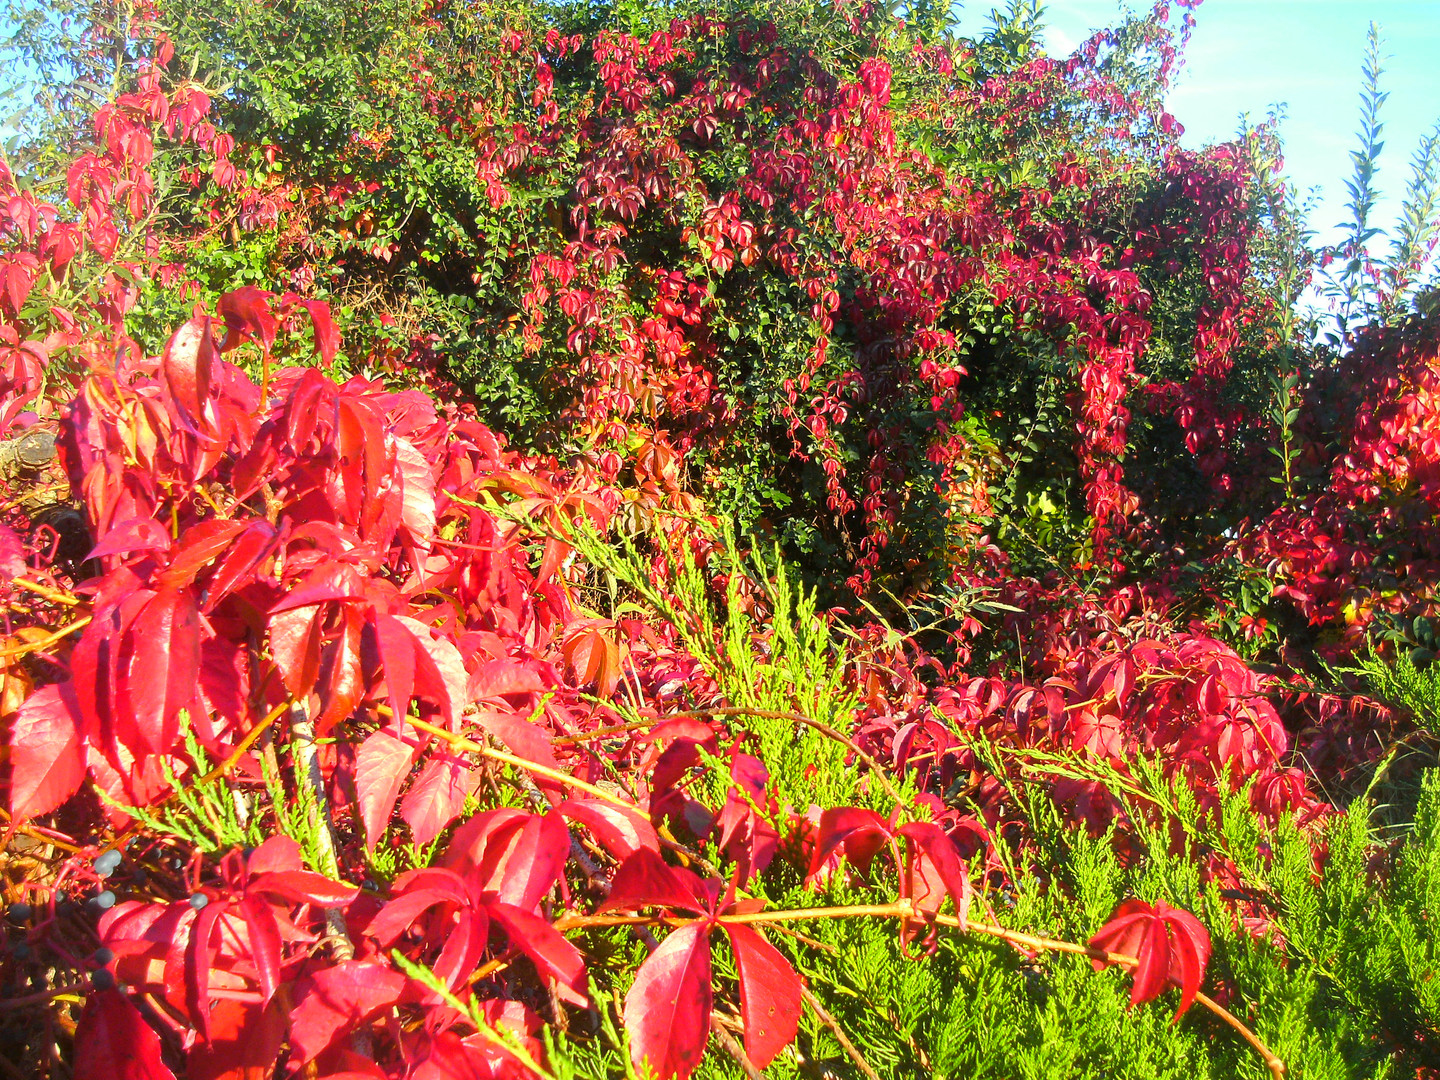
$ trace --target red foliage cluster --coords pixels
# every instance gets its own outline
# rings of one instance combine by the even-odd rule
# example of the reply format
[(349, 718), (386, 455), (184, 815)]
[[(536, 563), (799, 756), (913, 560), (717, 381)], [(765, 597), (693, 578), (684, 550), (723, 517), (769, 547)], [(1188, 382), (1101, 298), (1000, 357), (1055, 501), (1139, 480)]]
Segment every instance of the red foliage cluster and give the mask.
[[(584, 451), (570, 464), (516, 452), (467, 407), (365, 378), (331, 378), (341, 339), (307, 262), (282, 295), (246, 285), (194, 310), (153, 357), (126, 333), (140, 277), (181, 282), (183, 237), (159, 236), (150, 163), (161, 145), (248, 230), (275, 228), (303, 249), (306, 215), (342, 217), (361, 183), (301, 186), (244, 171), (196, 86), (161, 87), (169, 46), (96, 121), (97, 148), (72, 166), (65, 214), (0, 177), (0, 435), (51, 423), (93, 543), (67, 566), (0, 526), (0, 562), (17, 600), (0, 668), (10, 826), (55, 834), (38, 818), (99, 810), (115, 833), (206, 779), (186, 740), (243, 786), (272, 782), (281, 744), (319, 810), (316, 852), (285, 836), (172, 868), (171, 895), (123, 901), (99, 919), (103, 958), (77, 1032), (76, 1080), (167, 1077), (177, 1046), (194, 1080), (251, 1075), (276, 1065), (322, 1077), (518, 1077), (544, 1056), (541, 1026), (588, 1002), (586, 957), (566, 931), (634, 923), (671, 928), (639, 966), (623, 1012), (634, 1058), (669, 1078), (694, 1071), (712, 1030), (712, 944), (722, 931), (734, 954), (746, 1059), (760, 1069), (796, 1037), (803, 980), (758, 927), (768, 913), (745, 889), (779, 859), (814, 886), (849, 867), (893, 884), (902, 945), (931, 947), (940, 921), (970, 929), (971, 861), (998, 878), (989, 837), (1015, 825), (1013, 804), (972, 743), (1114, 768), (1149, 754), (1208, 811), (1247, 782), (1262, 817), (1324, 812), (1293, 760), (1271, 682), (1199, 626), (1178, 632), (1175, 595), (1155, 581), (1103, 595), (1016, 577), (980, 526), (992, 467), (967, 426), (959, 298), (979, 296), (1063, 361), (1093, 559), (1114, 570), (1145, 543), (1141, 499), (1125, 474), (1134, 402), (1157, 331), (1147, 316), (1166, 277), (1198, 272), (1203, 285), (1183, 378), (1152, 382), (1148, 404), (1183, 428), (1185, 450), (1221, 493), (1236, 487), (1227, 453), (1244, 418), (1223, 393), (1250, 309), (1245, 178), (1233, 149), (1192, 156), (1166, 141), (1174, 122), (1124, 100), (1089, 60), (1037, 61), (952, 94), (948, 106), (991, 120), (1001, 152), (1067, 93), (1164, 146), (1163, 194), (1135, 221), (1124, 153), (1047, 160), (1036, 179), (1007, 186), (962, 175), (902, 136), (929, 106), (895, 107), (890, 64), (871, 56), (844, 80), (767, 28), (691, 19), (642, 39), (607, 30), (593, 40), (507, 31), (492, 66), (526, 88), (523, 124), (480, 102), (426, 97), (457, 141), (469, 143), (492, 210), (567, 153), (579, 161), (561, 240), (529, 249), (516, 332), (531, 355), (563, 341), (569, 361), (550, 371)], [(863, 593), (922, 486), (969, 550), (943, 566), (953, 583), (991, 591), (1011, 613), (998, 632), (1024, 639), (1020, 664), (966, 672), (980, 624), (964, 620), (950, 669), (878, 624), (860, 627), (851, 749), (917, 781), (919, 804), (884, 815), (859, 807), (781, 807), (765, 765), (718, 715), (730, 702), (676, 632), (586, 610), (574, 531), (637, 509), (669, 528), (657, 566), (713, 548), (684, 470), (719, 450), (741, 409), (769, 409), (779, 439), (823, 471), (826, 509), (859, 537), (843, 574)], [(1364, 338), (1351, 355), (1353, 397), (1313, 395), (1311, 456), (1321, 456), (1329, 407), (1348, 417), (1347, 442), (1315, 497), (1242, 530), (1235, 546), (1273, 564), (1285, 596), (1313, 621), (1361, 626), (1380, 609), (1404, 615), (1433, 601), (1440, 480), (1434, 324)], [(772, 273), (808, 333), (798, 368), (778, 373), (757, 405), (722, 392), (720, 326), (746, 298), (715, 283)], [(1134, 1004), (1178, 985), (1181, 1011), (1195, 998), (1209, 954), (1209, 937), (1187, 912), (1129, 901), (1091, 943), (1135, 967)], [(1095, 778), (1058, 777), (1051, 790), (1071, 818), (1127, 842), (1130, 808)], [(561, 128), (554, 65), (585, 50), (599, 77), (593, 109)], [(404, 841), (440, 847), (430, 865), (362, 886), (363, 853)], [(690, 255), (678, 265), (647, 261), (635, 235), (656, 216)], [(490, 804), (496, 761), (516, 770), (529, 808)], [(705, 177), (703, 155), (720, 140), (745, 148), (733, 177)], [(96, 845), (82, 843), (61, 880), (96, 884)], [(696, 797), (695, 777), (721, 760), (723, 800)], [(938, 76), (954, 71), (950, 52), (917, 47), (913, 61)], [(942, 796), (960, 786), (981, 809), (975, 821)], [(75, 301), (37, 306), (42, 281)], [(362, 247), (371, 225), (359, 213), (345, 224)], [(914, 401), (929, 404), (922, 436), (911, 431)], [(381, 132), (346, 151), (381, 154)]]
[(1413, 619), (1433, 613), (1440, 581), (1440, 542), (1434, 522), (1440, 506), (1440, 319), (1416, 318), (1400, 328), (1371, 329), (1360, 335), (1340, 370), (1304, 393), (1299, 424), (1305, 441), (1301, 455), (1309, 486), (1299, 499), (1257, 522), (1236, 542), (1247, 557), (1263, 564), (1276, 580), (1276, 596), (1288, 601), (1303, 618), (1326, 631), (1326, 650), (1343, 656), (1362, 644), (1378, 618), (1402, 629), (1402, 637), (1416, 643), (1407, 631)]

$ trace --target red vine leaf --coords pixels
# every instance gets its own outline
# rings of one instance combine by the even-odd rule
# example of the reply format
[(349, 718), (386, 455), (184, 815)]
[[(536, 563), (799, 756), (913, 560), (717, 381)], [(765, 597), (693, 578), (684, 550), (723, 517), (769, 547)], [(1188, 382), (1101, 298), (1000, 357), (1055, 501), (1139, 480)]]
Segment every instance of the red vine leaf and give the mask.
[(406, 978), (376, 960), (347, 960), (313, 973), (297, 987), (295, 1006), (291, 1013), (291, 1040), (296, 1065), (301, 1065), (314, 1059), (338, 1037), (355, 1031), (382, 1009), (396, 1002), (406, 984)]
[[(1140, 899), (1130, 899), (1121, 903), (1111, 918), (1089, 941), (1090, 945), (1119, 955), (1133, 957), (1139, 961), (1133, 972), (1132, 1007), (1155, 998), (1170, 984), (1181, 988), (1181, 999), (1175, 1015), (1175, 1020), (1188, 1009), (1201, 985), (1211, 949), (1209, 931), (1190, 913), (1159, 900), (1153, 907)], [(1094, 960), (1096, 971), (1108, 965), (1107, 961)]]
[(356, 751), (356, 786), (360, 813), (365, 832), (367, 848), (373, 848), (383, 836), (403, 783), (414, 760), (415, 748), (397, 737), (389, 729), (380, 729), (369, 735)]
[(745, 1047), (747, 1056), (757, 1069), (763, 1069), (796, 1036), (801, 1010), (802, 982), (790, 962), (755, 929), (746, 925), (725, 923), (724, 928), (730, 939), (736, 960), (741, 1000), (741, 1012), (745, 1028)]
[(91, 992), (76, 1027), (74, 1040), (75, 1056), (72, 1068), (73, 1080), (174, 1080), (174, 1075), (162, 1061), (160, 1038), (122, 992), (112, 989)]
[(709, 926), (690, 924), (673, 931), (642, 965), (625, 1000), (623, 1021), (631, 1039), (631, 1057), (638, 1069), (646, 1062), (658, 1080), (685, 1080), (701, 1062), (708, 1039), (712, 999)]
[(9, 736), (10, 770), (10, 816), (15, 822), (25, 821), (56, 809), (77, 791), (85, 775), (84, 756), (71, 683), (44, 686), (23, 702), (13, 719)]

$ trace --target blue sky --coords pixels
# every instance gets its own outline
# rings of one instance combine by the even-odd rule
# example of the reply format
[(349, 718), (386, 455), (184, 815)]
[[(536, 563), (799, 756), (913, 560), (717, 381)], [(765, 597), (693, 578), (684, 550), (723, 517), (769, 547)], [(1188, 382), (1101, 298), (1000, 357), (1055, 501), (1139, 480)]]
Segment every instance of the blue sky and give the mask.
[[(1286, 171), (1302, 192), (1319, 187), (1323, 199), (1309, 221), (1324, 240), (1344, 215), (1344, 181), (1350, 174), (1349, 154), (1358, 124), (1359, 80), (1368, 24), (1379, 23), (1386, 65), (1381, 87), (1390, 93), (1381, 115), (1385, 145), (1377, 181), (1383, 197), (1372, 223), (1388, 226), (1394, 220), (1409, 173), (1409, 159), (1421, 137), (1440, 119), (1440, 0), (1205, 0), (1196, 12), (1197, 22), (1185, 66), (1169, 98), (1170, 111), (1186, 126), (1184, 143), (1194, 146), (1232, 136), (1242, 111), (1262, 120), (1270, 104), (1285, 104), (1287, 118), (1281, 129), (1286, 145)], [(1055, 0), (1047, 6), (1047, 45), (1052, 53), (1066, 53), (1095, 28), (1111, 24), (1123, 7), (1148, 11), (1148, 0)], [(985, 26), (994, 3), (970, 2), (960, 12), (961, 32), (977, 32)]]

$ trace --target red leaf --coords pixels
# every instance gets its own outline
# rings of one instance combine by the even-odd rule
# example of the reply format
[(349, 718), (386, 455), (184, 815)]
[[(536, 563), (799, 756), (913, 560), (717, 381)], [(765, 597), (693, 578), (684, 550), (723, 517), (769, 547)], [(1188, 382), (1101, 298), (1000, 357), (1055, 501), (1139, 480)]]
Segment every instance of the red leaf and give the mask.
[(462, 657), (453, 642), (432, 632), (430, 628), (417, 620), (404, 616), (394, 616), (395, 620), (410, 630), (412, 637), (414, 654), (414, 688), (417, 696), (434, 703), (449, 724), (455, 725), (466, 703), (467, 677)]
[(197, 1039), (187, 1052), (186, 1065), (187, 1080), (263, 1080), (273, 1075), (275, 1063), (281, 1051), (286, 1030), (286, 1014), (278, 1000), (266, 1006), (251, 1002), (222, 999), (213, 1003), (211, 1014), (211, 1037), (207, 1040)]
[(211, 388), (213, 367), (219, 355), (212, 334), (212, 321), (209, 317), (197, 316), (189, 320), (176, 330), (163, 349), (161, 368), (170, 395), (188, 417), (195, 428), (203, 430), (208, 427), (205, 411)]
[(403, 723), (414, 691), (417, 641), (407, 624), (395, 616), (381, 615), (375, 621), (376, 638), (385, 678), (388, 698), (397, 723)]
[(558, 995), (577, 1006), (583, 1007), (588, 1004), (587, 985), (584, 962), (579, 951), (556, 930), (549, 922), (528, 910), (508, 904), (498, 902), (485, 905), (491, 916), (505, 931), (513, 943), (529, 957), (541, 974), (556, 980)]
[(427, 846), (453, 821), (463, 808), (466, 794), (472, 785), (470, 770), (464, 762), (452, 756), (447, 755), (430, 759), (423, 768), (419, 776), (401, 801), (401, 816), (410, 827), (414, 844)]
[(322, 907), (341, 907), (353, 901), (359, 892), (357, 887), (332, 880), (320, 874), (303, 870), (286, 870), (254, 874), (253, 869), (247, 891), (251, 893), (263, 893), (282, 898), (293, 903), (307, 903)]
[(451, 872), (440, 868), (427, 868), (418, 879), (409, 872), (395, 882), (395, 896), (376, 913), (365, 927), (364, 932), (371, 937), (383, 948), (388, 948), (398, 936), (417, 924), (420, 915), (433, 907), (446, 904), (467, 906), (470, 898), (462, 880)]
[[(472, 878), (480, 891), (500, 901), (531, 911), (559, 878), (570, 850), (570, 835), (561, 816), (552, 811), (544, 815), (526, 815), (518, 828), (491, 831), (481, 852), (475, 861)], [(462, 830), (457, 830), (455, 841), (462, 840)], [(446, 859), (453, 866), (459, 860)]]
[(472, 699), (491, 699), (513, 694), (543, 693), (545, 687), (538, 674), (531, 667), (509, 658), (501, 658), (481, 664), (468, 679), (467, 692)]
[(278, 924), (274, 914), (268, 904), (255, 895), (247, 895), (239, 901), (239, 909), (249, 932), (251, 958), (255, 966), (263, 1000), (268, 1003), (275, 993), (281, 981), (281, 941)]
[[(236, 535), (247, 529), (244, 521), (209, 519), (186, 528), (176, 545), (177, 551), (170, 564), (157, 579), (161, 585), (179, 588), (191, 584), (202, 569), (229, 548)], [(157, 546), (159, 550), (167, 550), (171, 545), (169, 535), (162, 526), (150, 519), (142, 519), (157, 527), (165, 542)], [(115, 530), (111, 529), (102, 540), (102, 546), (109, 545)], [(97, 557), (93, 550), (89, 557)]]
[(259, 340), (266, 352), (270, 351), (276, 336), (277, 322), (269, 307), (269, 301), (274, 294), (253, 286), (245, 286), (221, 296), (217, 304), (217, 313), (226, 323), (226, 337), (220, 348), (221, 353), (228, 352), (245, 340)]
[(436, 502), (434, 473), (431, 465), (411, 442), (398, 437), (395, 441), (396, 469), (402, 483), (400, 520), (415, 545), (423, 550), (429, 550), (436, 524)]
[(807, 878), (812, 881), (823, 872), (832, 855), (842, 850), (849, 861), (862, 871), (867, 870), (875, 855), (891, 837), (893, 829), (889, 821), (873, 811), (861, 808), (845, 807), (826, 809), (821, 816), (817, 838)]
[(56, 809), (77, 791), (86, 774), (78, 723), (78, 711), (70, 683), (46, 686), (35, 692), (21, 705), (13, 720), (10, 733), (10, 815), (16, 821), (25, 821)]
[[(482, 710), (474, 715), (477, 722), (505, 745), (507, 749), (518, 756), (554, 769), (560, 769), (560, 764), (554, 753), (552, 735), (537, 725), (525, 719), (518, 713), (504, 713)], [(548, 781), (536, 778), (542, 789), (549, 790)]]
[(179, 709), (191, 706), (195, 699), (201, 662), (200, 616), (190, 589), (162, 589), (151, 598), (134, 622), (129, 632), (134, 644), (127, 680), (130, 706), (143, 746), (135, 748), (157, 755), (166, 754), (174, 744), (179, 732)]
[(75, 1057), (72, 1069), (73, 1080), (174, 1080), (174, 1075), (162, 1061), (160, 1038), (126, 997), (119, 991), (111, 989), (91, 992), (77, 1025), (74, 1039)]
[(296, 1004), (291, 1013), (291, 1041), (298, 1065), (311, 1061), (341, 1035), (354, 1032), (378, 1012), (397, 1001), (407, 981), (404, 976), (375, 961), (349, 960), (314, 973), (297, 988)]
[(97, 559), (112, 555), (142, 551), (169, 551), (172, 546), (171, 536), (162, 525), (150, 518), (136, 517), (112, 525), (87, 555), (86, 560)]
[(562, 644), (562, 654), (579, 684), (594, 684), (596, 696), (607, 699), (613, 695), (620, 676), (621, 653), (615, 626), (612, 620), (583, 620), (569, 629)]
[(202, 1038), (209, 1038), (210, 974), (215, 952), (212, 942), (221, 916), (226, 913), (230, 904), (212, 901), (197, 913), (191, 926), (184, 954), (184, 979), (186, 1007)]
[(360, 812), (365, 831), (367, 848), (373, 849), (383, 835), (403, 783), (414, 759), (415, 749), (386, 729), (380, 729), (365, 739), (356, 752), (356, 787)]
[(596, 911), (600, 913), (618, 910), (635, 910), (650, 906), (691, 910), (701, 912), (706, 911), (706, 906), (682, 877), (681, 873), (664, 862), (658, 853), (642, 847), (620, 864), (613, 877), (610, 895)]
[(570, 800), (562, 803), (555, 809), (567, 818), (584, 824), (604, 847), (620, 860), (643, 848), (659, 853), (659, 839), (650, 821), (639, 813), (596, 800)]
[(646, 1060), (658, 1080), (674, 1077), (685, 1080), (701, 1062), (708, 1039), (712, 1000), (709, 927), (692, 923), (675, 930), (642, 965), (624, 1003), (624, 1023), (631, 1040), (631, 1056), (638, 1069)]
[[(1181, 1000), (1175, 1015), (1175, 1020), (1188, 1009), (1201, 985), (1211, 949), (1209, 931), (1191, 914), (1159, 900), (1153, 907), (1142, 900), (1132, 899), (1123, 902), (1104, 926), (1090, 940), (1089, 945), (1119, 955), (1132, 957), (1139, 961), (1135, 970), (1130, 1004), (1134, 1006), (1157, 997), (1169, 984), (1181, 987)], [(1095, 960), (1093, 964), (1098, 971), (1107, 965), (1107, 961)]]
[(338, 352), (340, 343), (340, 335), (334, 323), (330, 306), (327, 302), (301, 298), (292, 293), (287, 293), (282, 299), (282, 303), (296, 302), (305, 308), (312, 321), (314, 341), (323, 363), (327, 368), (332, 364)]
[(276, 539), (276, 529), (266, 521), (257, 521), (248, 525), (243, 534), (236, 539), (223, 559), (218, 565), (203, 594), (202, 606), (207, 611), (211, 610), (230, 592), (244, 583), (244, 579), (253, 572), (270, 551)]
[(321, 607), (316, 605), (297, 608), (272, 615), (269, 620), (269, 633), (271, 654), (287, 688), (295, 695), (303, 700), (315, 686), (319, 676), (323, 629)]
[(252, 875), (303, 870), (302, 851), (298, 843), (292, 838), (284, 834), (278, 834), (264, 841), (252, 851), (246, 861), (247, 871)]
[(28, 569), (27, 554), (24, 542), (18, 534), (8, 526), (0, 524), (0, 576), (6, 579), (24, 575)]
[(343, 610), (341, 625), (333, 640), (324, 647), (318, 685), (321, 707), (316, 722), (317, 735), (324, 736), (336, 725), (349, 717), (366, 695), (362, 659), (363, 616), (352, 608)]
[(944, 897), (948, 894), (962, 923), (967, 919), (972, 893), (967, 870), (950, 838), (939, 825), (929, 822), (910, 822), (896, 830), (907, 839), (906, 873), (908, 892), (918, 910), (934, 914), (940, 910)]
[(753, 928), (742, 924), (724, 924), (736, 957), (744, 1025), (746, 1054), (757, 1069), (762, 1069), (796, 1037), (801, 1009), (801, 980), (788, 960)]

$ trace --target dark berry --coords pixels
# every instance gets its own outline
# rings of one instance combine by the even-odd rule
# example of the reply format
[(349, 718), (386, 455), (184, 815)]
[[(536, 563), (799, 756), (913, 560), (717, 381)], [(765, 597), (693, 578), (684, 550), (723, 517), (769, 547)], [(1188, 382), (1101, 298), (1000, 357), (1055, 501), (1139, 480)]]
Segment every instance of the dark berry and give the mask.
[(28, 943), (24, 942), (19, 942), (14, 947), (12, 951), (16, 960), (23, 961), (27, 960), (32, 956), (32, 951)]
[(206, 894), (197, 891), (191, 894), (189, 898), (189, 903), (191, 907), (198, 911), (206, 907), (210, 901)]
[(96, 989), (103, 990), (113, 989), (115, 986), (115, 980), (114, 976), (108, 969), (100, 968), (91, 973), (91, 980)]
[(107, 965), (113, 960), (115, 955), (112, 949), (105, 947), (101, 947), (94, 952), (93, 959), (97, 964), (103, 966)]
[(17, 923), (26, 921), (31, 917), (32, 913), (31, 904), (20, 902), (10, 904), (8, 911), (8, 916), (12, 921)]
[(110, 850), (103, 853), (95, 860), (94, 869), (97, 875), (102, 878), (108, 877), (118, 869), (123, 859), (122, 853), (118, 850)]

